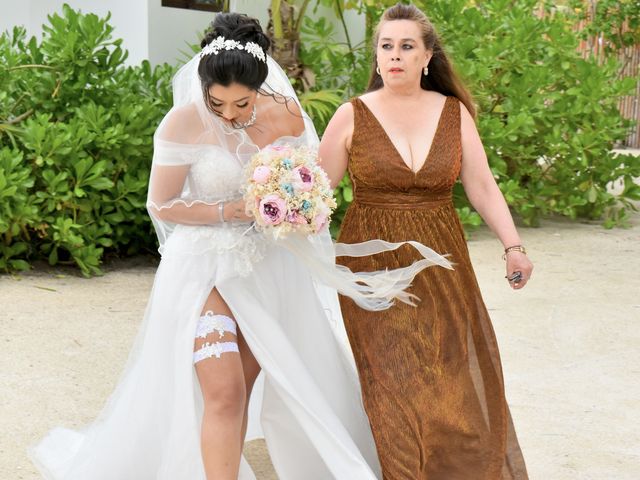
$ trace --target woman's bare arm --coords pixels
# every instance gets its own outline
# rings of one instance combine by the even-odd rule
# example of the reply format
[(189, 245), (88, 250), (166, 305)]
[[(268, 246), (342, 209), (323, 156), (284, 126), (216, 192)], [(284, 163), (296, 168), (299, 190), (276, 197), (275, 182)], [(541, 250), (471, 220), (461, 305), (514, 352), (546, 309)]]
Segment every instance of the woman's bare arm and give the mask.
[(326, 172), (329, 177), (332, 188), (336, 187), (343, 177), (347, 168), (349, 151), (351, 146), (351, 140), (353, 132), (353, 127), (354, 117), (353, 108), (350, 103), (346, 103), (338, 108), (328, 125), (322, 138), (319, 149), (320, 165)]
[[(461, 103), (462, 168), (460, 177), (465, 191), (472, 205), (499, 239), (505, 248), (516, 245), (521, 245), (521, 240), (513, 221), (510, 211), (489, 167), (488, 160), (473, 119), (465, 107)], [(522, 288), (530, 276), (533, 266), (526, 256), (522, 252), (512, 251), (507, 256), (507, 274), (510, 275), (517, 270), (523, 273), (523, 279), (516, 288)]]

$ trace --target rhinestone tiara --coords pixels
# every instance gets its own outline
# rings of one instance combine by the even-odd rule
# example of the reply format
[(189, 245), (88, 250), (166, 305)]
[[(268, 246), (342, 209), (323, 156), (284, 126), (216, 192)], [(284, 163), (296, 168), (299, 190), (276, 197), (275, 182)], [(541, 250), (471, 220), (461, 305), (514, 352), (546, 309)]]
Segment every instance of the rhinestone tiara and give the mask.
[(218, 55), (223, 50), (243, 50), (260, 60), (266, 63), (266, 56), (264, 50), (257, 44), (253, 42), (241, 43), (230, 39), (226, 39), (222, 36), (218, 36), (201, 50), (200, 55), (200, 59), (209, 54)]

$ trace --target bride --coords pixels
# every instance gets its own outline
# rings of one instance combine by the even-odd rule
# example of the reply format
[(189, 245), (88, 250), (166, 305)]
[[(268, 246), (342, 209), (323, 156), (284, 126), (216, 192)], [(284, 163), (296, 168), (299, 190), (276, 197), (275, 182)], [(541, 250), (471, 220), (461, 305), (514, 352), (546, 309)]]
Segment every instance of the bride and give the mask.
[[(252, 155), (269, 144), (317, 145), (318, 139), (310, 119), (303, 112), (283, 70), (266, 54), (269, 44), (257, 21), (241, 14), (218, 14), (202, 44), (203, 48), (174, 78), (174, 106), (157, 129), (147, 205), (160, 241), (161, 260), (142, 325), (121, 380), (97, 420), (82, 431), (54, 428), (30, 453), (44, 478), (58, 480), (188, 480), (255, 478), (241, 453), (248, 422), (247, 402), (259, 371), (264, 371), (261, 423), (271, 458), (280, 479), (374, 479), (380, 476), (373, 440), (361, 404), (357, 379), (351, 357), (335, 326), (341, 324), (335, 291), (317, 285), (303, 259), (254, 231), (240, 195), (244, 166)], [(431, 261), (446, 266), (446, 261), (434, 254)]]

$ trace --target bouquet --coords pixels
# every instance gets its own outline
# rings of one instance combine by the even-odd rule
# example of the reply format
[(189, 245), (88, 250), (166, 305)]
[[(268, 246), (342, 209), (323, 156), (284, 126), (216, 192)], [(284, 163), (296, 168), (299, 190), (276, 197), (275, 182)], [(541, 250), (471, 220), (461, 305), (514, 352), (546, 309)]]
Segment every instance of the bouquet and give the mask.
[(306, 235), (315, 234), (326, 228), (331, 214), (336, 205), (327, 175), (317, 163), (317, 153), (311, 148), (269, 145), (252, 157), (247, 170), (248, 177), (244, 195), (248, 213), (253, 214), (256, 226), (263, 232), (272, 234), (275, 239), (286, 236), (291, 233)]

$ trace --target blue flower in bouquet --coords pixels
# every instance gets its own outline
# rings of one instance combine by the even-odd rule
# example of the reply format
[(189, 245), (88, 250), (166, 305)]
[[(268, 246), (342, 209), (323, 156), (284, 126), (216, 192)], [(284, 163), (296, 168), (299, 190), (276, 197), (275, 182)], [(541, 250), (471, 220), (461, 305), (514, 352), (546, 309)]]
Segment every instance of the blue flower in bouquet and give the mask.
[(302, 203), (301, 208), (305, 212), (311, 209), (313, 205), (310, 201), (306, 200), (305, 199)]
[(290, 196), (293, 196), (294, 194), (294, 188), (292, 184), (290, 183), (284, 183), (282, 184), (281, 185), (282, 189)]
[(292, 160), (288, 158), (284, 158), (281, 163), (284, 168), (288, 170), (291, 170), (293, 166), (293, 164)]

